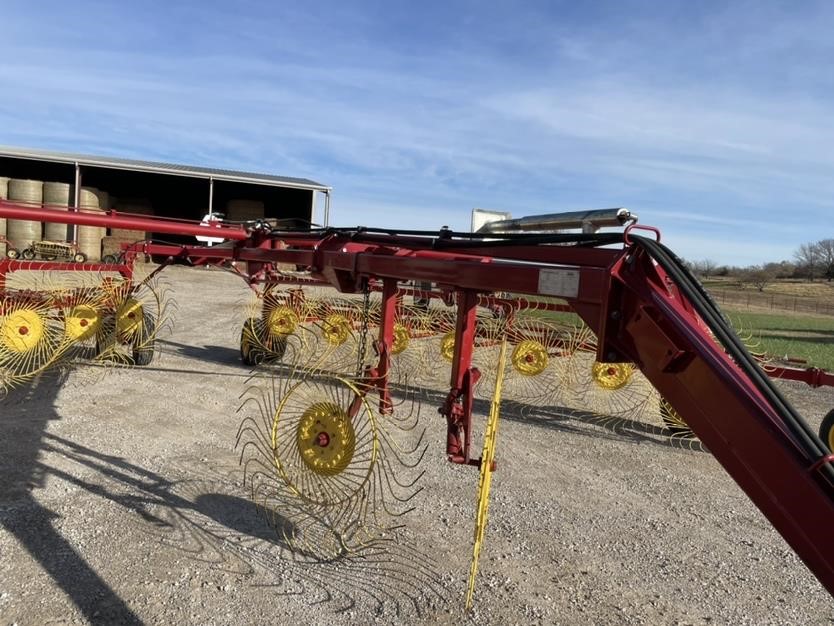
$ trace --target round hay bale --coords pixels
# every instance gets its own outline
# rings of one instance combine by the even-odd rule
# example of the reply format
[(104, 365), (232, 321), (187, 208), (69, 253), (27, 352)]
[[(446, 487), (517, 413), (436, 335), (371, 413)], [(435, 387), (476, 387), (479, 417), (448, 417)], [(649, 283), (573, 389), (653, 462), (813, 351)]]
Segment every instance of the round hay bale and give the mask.
[[(0, 177), (0, 200), (4, 200), (8, 198), (7, 192), (9, 177)], [(5, 237), (7, 226), (5, 218), (0, 218), (0, 236)], [(5, 242), (0, 242), (0, 258), (5, 258), (6, 248)]]
[[(77, 244), (80, 252), (84, 253), (89, 261), (99, 261), (101, 258), (101, 243), (103, 238), (106, 234), (106, 228), (95, 226), (80, 225), (77, 229)], [(82, 187), (79, 202), (79, 207), (86, 212), (100, 212), (99, 204), (101, 192), (97, 189), (89, 187)]]
[(241, 199), (229, 200), (226, 206), (225, 220), (234, 222), (263, 219), (264, 217), (264, 203), (261, 201), (257, 201)]
[[(16, 249), (22, 250), (32, 245), (33, 241), (40, 241), (42, 229), (41, 222), (29, 220), (7, 220), (6, 228), (7, 232), (6, 237)], [(8, 199), (17, 203), (41, 207), (43, 198), (43, 182), (35, 180), (11, 179), (8, 182)]]
[(98, 207), (105, 211), (111, 209), (111, 203), (109, 193), (106, 191), (101, 190), (97, 190), (96, 194), (98, 198)]
[(96, 188), (88, 187), (82, 187), (80, 191), (79, 202), (79, 208), (89, 208), (98, 209), (100, 205), (99, 204), (98, 190)]
[[(68, 207), (74, 204), (74, 186), (68, 183), (56, 182), (45, 182), (43, 188), (43, 199), (44, 207), (58, 211), (65, 211), (68, 209), (60, 207)], [(68, 238), (68, 229), (69, 225), (62, 223), (58, 223), (44, 222), (43, 235), (44, 239), (50, 241), (66, 241)]]

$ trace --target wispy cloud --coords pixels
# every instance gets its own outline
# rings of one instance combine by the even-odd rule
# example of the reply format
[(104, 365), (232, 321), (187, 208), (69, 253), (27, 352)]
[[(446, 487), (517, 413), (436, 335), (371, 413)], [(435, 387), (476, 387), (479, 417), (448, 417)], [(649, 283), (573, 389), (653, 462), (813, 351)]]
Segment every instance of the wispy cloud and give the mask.
[[(333, 218), (341, 223), (466, 228), (471, 206), (490, 206), (521, 214), (624, 204), (678, 237), (684, 257), (707, 256), (708, 246), (725, 238), (732, 246), (715, 245), (715, 257), (738, 265), (788, 257), (799, 244), (830, 233), (834, 202), (834, 160), (830, 148), (834, 127), (828, 66), (830, 11), (826, 3), (786, 9), (777, 4), (734, 5), (721, 10), (680, 2), (644, 10), (622, 3), (604, 10), (575, 3), (512, 5), (463, 2), (415, 8), (409, 3), (312, 6), (262, 2), (129, 5), (101, 2), (39, 4), (12, 1), (6, 9), (0, 78), (5, 94), (0, 103), (0, 143), (154, 158), (310, 177), (334, 186)], [(748, 245), (736, 245), (745, 232), (757, 238)]]

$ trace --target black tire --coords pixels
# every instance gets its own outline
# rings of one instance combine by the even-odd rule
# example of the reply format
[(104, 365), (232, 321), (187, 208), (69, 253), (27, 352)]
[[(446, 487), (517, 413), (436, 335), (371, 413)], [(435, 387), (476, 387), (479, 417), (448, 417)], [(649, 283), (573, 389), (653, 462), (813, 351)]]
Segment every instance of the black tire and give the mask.
[(279, 361), (283, 358), (287, 344), (286, 339), (270, 337), (263, 320), (259, 318), (250, 318), (245, 321), (242, 329), (240, 341), (240, 353), (242, 362), (248, 366), (256, 366), (263, 363)]
[(73, 261), (77, 263), (82, 263), (86, 262), (87, 258), (86, 254), (79, 252), (73, 256)]
[(103, 257), (102, 258), (102, 262), (106, 264), (116, 264), (118, 261), (117, 256), (108, 254)]
[(30, 248), (25, 248), (21, 253), (21, 257), (25, 260), (31, 260), (35, 259), (36, 255), (34, 249)]
[(8, 248), (6, 254), (7, 258), (10, 259), (14, 260), (19, 258), (20, 256), (20, 251), (15, 248)]
[(134, 340), (132, 354), (134, 364), (138, 366), (145, 366), (150, 364), (153, 358), (154, 354), (155, 323), (151, 315), (146, 312), (143, 317), (143, 321), (141, 329), (137, 336)]
[(819, 438), (828, 446), (829, 450), (834, 451), (834, 409), (832, 409), (822, 420), (819, 430)]
[(265, 326), (262, 320), (258, 318), (250, 318), (245, 321), (241, 332), (240, 345), (240, 353), (242, 362), (248, 366), (256, 366), (265, 360), (266, 354), (264, 343), (266, 336)]

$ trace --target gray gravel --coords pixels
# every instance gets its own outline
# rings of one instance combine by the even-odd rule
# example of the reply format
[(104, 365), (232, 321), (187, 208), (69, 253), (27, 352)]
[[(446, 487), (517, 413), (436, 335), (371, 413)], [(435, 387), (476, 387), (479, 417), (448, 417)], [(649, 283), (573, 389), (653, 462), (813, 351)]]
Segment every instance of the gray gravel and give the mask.
[[(654, 429), (602, 421), (577, 413), (521, 414), (508, 408), (499, 432), (498, 463), (474, 611), (468, 617), (462, 611), (470, 558), (477, 471), (447, 464), (443, 458), (444, 425), (430, 402), (421, 411), (430, 439), (422, 490), (401, 542), (389, 544), (385, 557), (351, 556), (334, 563), (306, 563), (294, 558), (247, 499), (234, 447), (239, 418), (235, 412), (249, 372), (239, 364), (237, 341), (247, 288), (236, 278), (218, 271), (172, 268), (166, 272), (180, 306), (174, 331), (160, 343), (161, 354), (148, 369), (128, 371), (76, 370), (63, 380), (45, 379), (30, 393), (16, 393), (0, 407), (0, 623), (297, 623), (650, 624), (809, 624), (834, 622), (834, 601), (708, 453), (673, 446)], [(814, 426), (834, 404), (834, 392), (785, 383), (786, 392)]]

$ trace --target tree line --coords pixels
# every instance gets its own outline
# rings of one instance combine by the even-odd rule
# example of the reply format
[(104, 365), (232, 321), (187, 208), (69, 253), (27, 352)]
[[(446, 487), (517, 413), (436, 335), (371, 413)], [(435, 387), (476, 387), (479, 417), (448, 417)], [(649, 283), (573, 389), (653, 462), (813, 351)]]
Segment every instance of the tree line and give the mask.
[(802, 244), (794, 253), (792, 261), (782, 261), (744, 267), (721, 265), (709, 259), (687, 262), (689, 269), (702, 278), (719, 277), (732, 277), (744, 284), (749, 284), (761, 292), (771, 282), (778, 279), (800, 279), (812, 281), (818, 279), (825, 279), (829, 281), (834, 280), (834, 239), (824, 239), (814, 243)]

